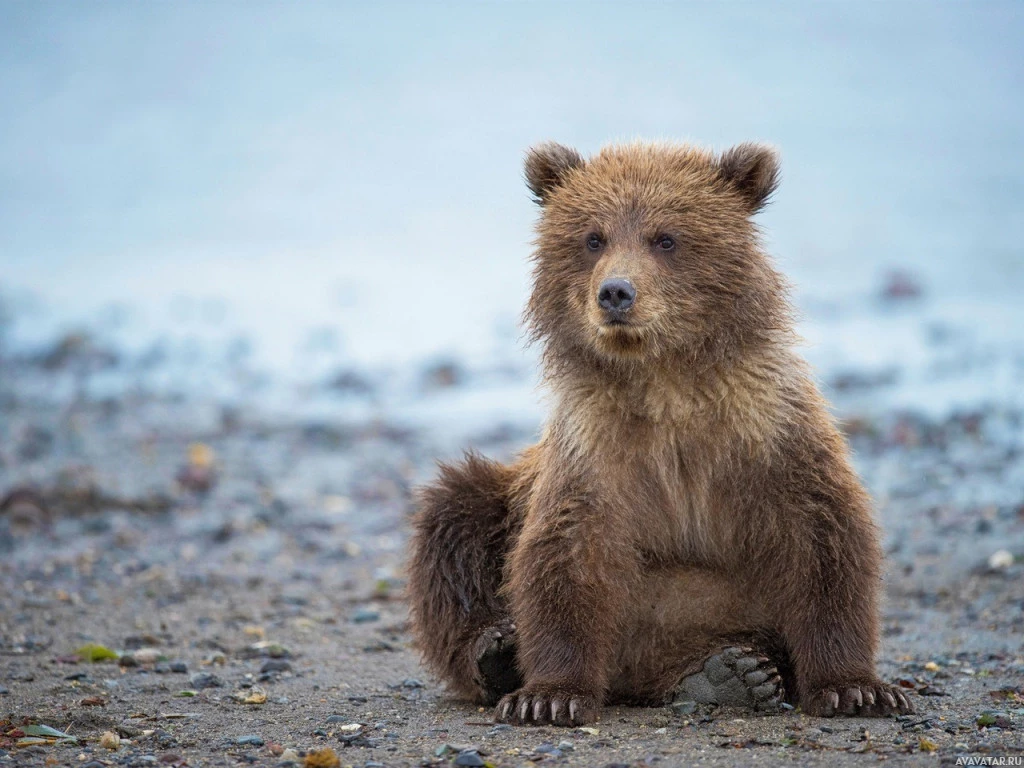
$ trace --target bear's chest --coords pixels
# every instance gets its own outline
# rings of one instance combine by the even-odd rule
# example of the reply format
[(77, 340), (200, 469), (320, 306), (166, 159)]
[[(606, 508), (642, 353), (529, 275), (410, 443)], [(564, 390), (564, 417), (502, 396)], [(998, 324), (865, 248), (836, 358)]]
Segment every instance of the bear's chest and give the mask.
[(676, 562), (709, 563), (720, 549), (726, 529), (717, 503), (722, 447), (713, 437), (710, 424), (707, 429), (688, 430), (670, 422), (656, 422), (643, 417), (608, 413), (598, 416), (592, 412), (585, 421), (571, 429), (571, 447), (576, 462), (584, 468), (592, 497), (605, 500), (624, 534), (634, 537), (639, 548), (655, 559)]

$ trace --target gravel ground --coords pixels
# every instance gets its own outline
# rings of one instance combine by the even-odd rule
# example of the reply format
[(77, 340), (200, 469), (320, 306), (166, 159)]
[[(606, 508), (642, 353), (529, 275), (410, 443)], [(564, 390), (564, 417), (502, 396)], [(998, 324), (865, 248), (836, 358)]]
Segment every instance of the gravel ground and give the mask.
[[(955, 764), (957, 757), (1021, 755), (1024, 747), (1024, 414), (992, 407), (935, 418), (888, 410), (871, 417), (844, 414), (860, 469), (877, 500), (890, 556), (881, 665), (883, 675), (910, 690), (918, 714), (892, 719), (814, 719), (795, 712), (764, 716), (712, 707), (608, 708), (591, 729), (517, 728), (492, 723), (491, 713), (452, 699), (424, 672), (410, 646), (401, 570), (411, 487), (431, 476), (439, 449), (435, 434), (383, 419), (358, 421), (291, 419), (188, 397), (165, 397), (132, 389), (107, 397), (89, 394), (62, 354), (47, 358), (0, 361), (0, 533), (0, 764), (100, 766), (334, 764), (329, 748), (344, 765), (748, 765), (774, 763), (831, 766), (874, 762)], [(495, 457), (508, 456), (531, 438), (520, 429), (492, 429), (474, 444)], [(75, 739), (18, 746), (42, 723)], [(90, 642), (119, 656), (89, 664), (79, 653)], [(454, 374), (432, 384), (457, 390), (465, 380)]]

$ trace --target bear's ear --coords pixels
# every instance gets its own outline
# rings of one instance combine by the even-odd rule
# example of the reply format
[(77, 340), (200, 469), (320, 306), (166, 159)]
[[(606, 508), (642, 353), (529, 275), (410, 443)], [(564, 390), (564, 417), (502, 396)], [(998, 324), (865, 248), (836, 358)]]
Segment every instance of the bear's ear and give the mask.
[(720, 172), (727, 182), (738, 191), (747, 202), (751, 214), (761, 210), (778, 186), (780, 178), (779, 159), (775, 150), (769, 146), (753, 143), (742, 143), (724, 152), (719, 159)]
[(574, 168), (581, 167), (584, 163), (583, 157), (573, 149), (554, 142), (545, 142), (528, 150), (525, 162), (525, 177), (529, 188), (533, 194), (537, 203), (541, 205), (545, 204), (552, 190), (563, 182), (566, 174)]

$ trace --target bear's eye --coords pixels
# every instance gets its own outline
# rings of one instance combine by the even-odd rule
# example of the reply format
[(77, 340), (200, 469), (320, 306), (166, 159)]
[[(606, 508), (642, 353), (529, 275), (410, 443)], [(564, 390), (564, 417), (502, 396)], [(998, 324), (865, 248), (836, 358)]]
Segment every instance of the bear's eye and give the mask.
[(660, 235), (654, 241), (656, 246), (663, 251), (670, 251), (674, 250), (676, 243), (672, 237), (667, 235)]
[(587, 248), (591, 251), (597, 251), (601, 249), (604, 244), (604, 240), (598, 233), (592, 233), (587, 236), (586, 242)]

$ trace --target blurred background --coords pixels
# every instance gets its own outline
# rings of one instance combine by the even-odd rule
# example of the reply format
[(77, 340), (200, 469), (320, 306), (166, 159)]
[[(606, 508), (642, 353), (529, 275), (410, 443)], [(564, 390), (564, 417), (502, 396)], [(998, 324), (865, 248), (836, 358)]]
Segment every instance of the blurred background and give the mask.
[[(1022, 102), (1024, 10), (1019, 3), (575, 3), (466, 4), (270, 3), (12, 3), (4, 6), (0, 51), (0, 289), (7, 312), (6, 344), (14, 351), (38, 350), (68, 332), (84, 332), (122, 357), (115, 377), (227, 397), (290, 397), (297, 385), (316, 385), (346, 369), (381, 374), (390, 405), (406, 404), (409, 368), (444, 359), (471, 370), (511, 366), (527, 378), (534, 361), (519, 343), (534, 209), (521, 179), (522, 153), (533, 143), (552, 138), (591, 153), (607, 142), (639, 138), (689, 140), (718, 148), (749, 139), (771, 142), (782, 152), (784, 181), (775, 202), (761, 217), (769, 248), (794, 283), (809, 355), (827, 378), (854, 370), (889, 383), (873, 396), (916, 408), (939, 409), (1018, 397), (1024, 278), (1024, 108)], [(513, 396), (524, 417), (539, 418), (530, 386)], [(429, 288), (444, 280), (449, 299), (434, 301)], [(143, 355), (147, 370), (124, 370)], [(109, 375), (92, 386), (121, 386)]]
[[(522, 343), (535, 209), (522, 178), (523, 152), (537, 141), (558, 140), (591, 154), (606, 142), (683, 139), (722, 149), (742, 140), (775, 144), (782, 156), (783, 185), (761, 216), (767, 247), (792, 283), (805, 351), (850, 438), (858, 470), (876, 500), (889, 562), (881, 669), (943, 718), (872, 728), (872, 749), (1019, 752), (1024, 696), (1024, 4), (1018, 1), (629, 3), (0, 2), (0, 703), (66, 726), (78, 710), (80, 683), (49, 661), (98, 642), (133, 672), (100, 681), (95, 695), (114, 695), (104, 717), (167, 709), (164, 691), (210, 687), (187, 706), (213, 719), (212, 733), (250, 734), (249, 715), (216, 704), (216, 685), (248, 687), (258, 678), (270, 715), (254, 738), (290, 743), (332, 712), (343, 721), (378, 722), (377, 695), (399, 708), (387, 728), (435, 724), (443, 692), (427, 681), (407, 643), (400, 586), (412, 489), (467, 446), (504, 459), (535, 439), (546, 407), (537, 377), (537, 350)], [(211, 720), (188, 721), (167, 738), (197, 751), (247, 750), (253, 742), (210, 742)], [(301, 674), (262, 667), (263, 637), (299, 649)], [(388, 741), (419, 765), (441, 738)], [(868, 738), (836, 724), (837, 750)], [(145, 683), (150, 673), (171, 675), (174, 688)]]

